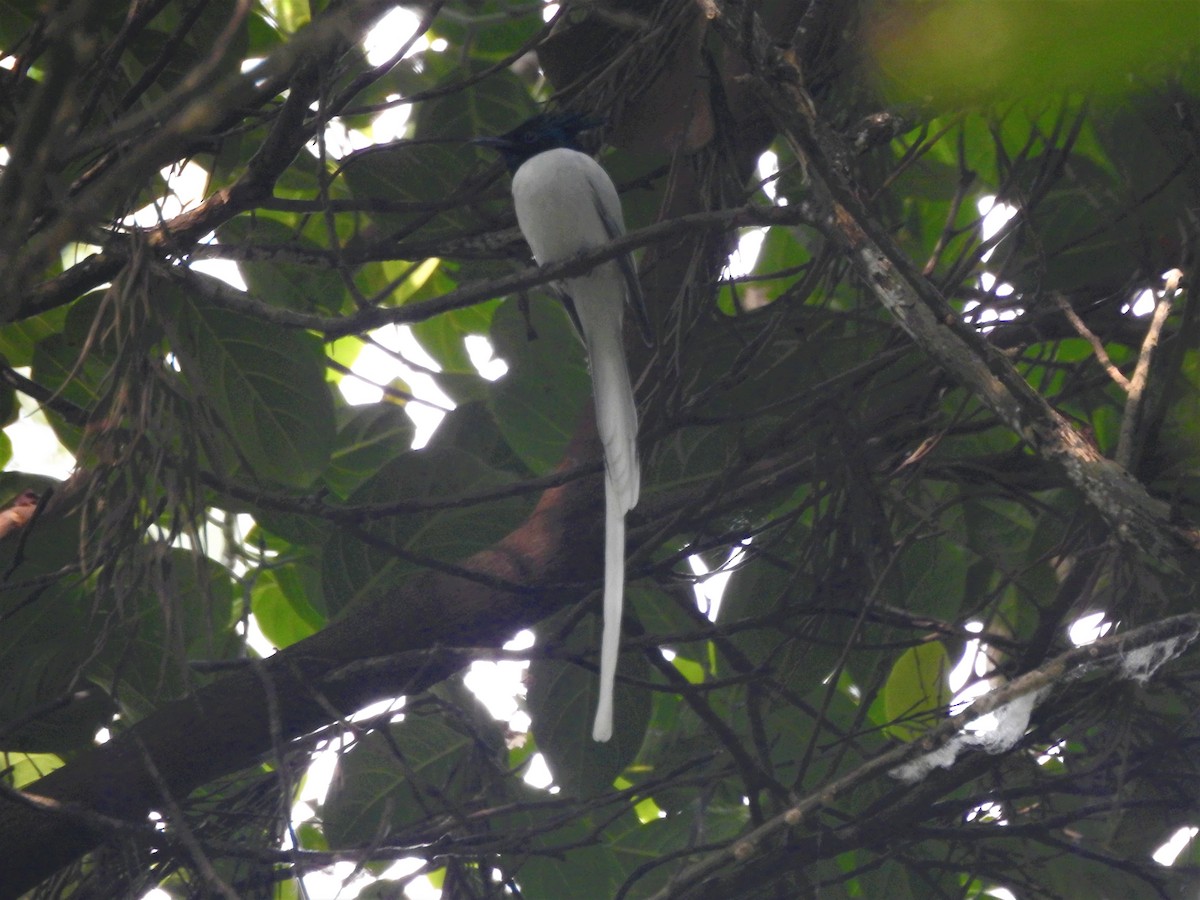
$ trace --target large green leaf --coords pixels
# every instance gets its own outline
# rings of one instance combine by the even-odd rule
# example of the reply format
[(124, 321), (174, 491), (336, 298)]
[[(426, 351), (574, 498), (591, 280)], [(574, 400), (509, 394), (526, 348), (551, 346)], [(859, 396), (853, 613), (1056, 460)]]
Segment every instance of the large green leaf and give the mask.
[(339, 427), (329, 466), (322, 479), (338, 495), (346, 499), (393, 459), (410, 450), (414, 431), (411, 419), (399, 406), (391, 403), (379, 403), (338, 409)]
[[(527, 89), (510, 70), (504, 70), (493, 77), (482, 80), (462, 90), (444, 90), (418, 108), (416, 118), (417, 136), (421, 138), (442, 138), (462, 140), (505, 132), (538, 110)], [(470, 67), (456, 69), (440, 86), (444, 89), (472, 74)]]
[[(5, 588), (0, 594), (0, 725), (3, 748), (62, 753), (88, 745), (113, 711), (106, 692), (88, 685), (80, 677), (80, 668), (94, 651), (95, 639), (89, 632), (87, 615), (80, 608), (82, 597), (70, 567), (78, 562), (80, 521), (77, 511), (41, 516), (0, 542), (0, 568)], [(43, 497), (63, 486), (51, 479), (17, 472), (0, 473), (0, 499), (6, 505), (27, 489)], [(86, 691), (86, 696), (72, 697), (74, 691)], [(24, 722), (18, 729), (12, 726), (18, 719)]]
[[(507, 816), (497, 823), (499, 828), (534, 832), (521, 855), (513, 854), (515, 878), (527, 900), (558, 900), (562, 898), (610, 898), (618, 895), (643, 899), (661, 888), (679, 863), (670, 856), (696, 839), (698, 826), (694, 812), (642, 821), (631, 807), (616, 815), (587, 813), (571, 818), (557, 816), (554, 809), (538, 810), (539, 797), (526, 789), (517, 795), (530, 810)], [(719, 827), (710, 832), (700, 828), (705, 837), (727, 834), (727, 830)], [(670, 859), (667, 865), (655, 865), (657, 861)]]
[(296, 255), (290, 250), (315, 253), (323, 249), (313, 241), (299, 235), (292, 229), (270, 218), (259, 216), (232, 218), (217, 230), (217, 239), (222, 244), (260, 248), (257, 259), (239, 262), (238, 267), (248, 287), (251, 296), (265, 303), (307, 312), (336, 313), (341, 311), (347, 299), (346, 285), (341, 275), (332, 268), (332, 259), (323, 266), (319, 263), (301, 264), (290, 260)]
[(323, 345), (315, 336), (224, 310), (175, 291), (168, 296), (173, 315), (166, 325), (177, 360), (195, 399), (212, 411), (219, 423), (218, 432), (209, 436), (210, 442), (230, 442), (253, 476), (300, 487), (310, 485), (327, 467), (334, 443), (335, 425), (333, 402), (325, 377)]
[(342, 174), (352, 195), (368, 202), (386, 201), (395, 205), (387, 212), (371, 212), (370, 217), (381, 232), (380, 237), (406, 238), (419, 229), (423, 240), (435, 236), (464, 231), (479, 224), (477, 218), (465, 212), (458, 194), (470, 173), (480, 168), (478, 150), (464, 144), (454, 146), (403, 143), (390, 147), (376, 147), (355, 155), (345, 163)]
[(164, 700), (179, 698), (202, 679), (189, 669), (190, 660), (222, 660), (239, 655), (243, 645), (235, 630), (232, 575), (224, 566), (189, 551), (160, 544), (151, 544), (138, 547), (142, 569), (137, 587), (117, 597), (112, 590), (80, 597), (98, 621), (108, 622), (107, 639), (95, 658), (91, 678), (116, 697), (127, 720), (132, 721), (146, 714)]
[[(973, 598), (966, 592), (968, 571), (976, 556), (953, 541), (939, 536), (913, 540), (903, 550), (899, 563), (905, 607), (923, 614), (950, 621), (958, 619), (964, 607), (969, 608)], [(943, 524), (949, 527), (948, 516), (943, 516)]]
[[(223, 78), (237, 73), (248, 45), (248, 24), (255, 16), (239, 16), (236, 0), (216, 0), (199, 8), (188, 8), (178, 3), (163, 3), (136, 28), (131, 28), (126, 15), (115, 5), (97, 4), (93, 10), (107, 16), (102, 25), (96, 22), (87, 30), (106, 45), (122, 47), (118, 65), (102, 67), (107, 78), (89, 86), (95, 90), (93, 97), (103, 115), (93, 116), (87, 124), (107, 128), (115, 118), (136, 111), (154, 110), (161, 118), (176, 113), (179, 108), (177, 90), (199, 70), (207, 69), (205, 84), (216, 84)], [(177, 102), (173, 105), (165, 102), (169, 96)]]
[(0, 325), (0, 353), (11, 366), (27, 366), (31, 364), (35, 350), (39, 342), (62, 330), (67, 318), (67, 307), (58, 307), (34, 317)]
[[(435, 26), (435, 33), (449, 40), (453, 47), (470, 47), (472, 59), (497, 62), (515, 52), (537, 31), (542, 24), (536, 17), (512, 15), (512, 7), (504, 0), (484, 0), (471, 3), (471, 16), (450, 16), (439, 19)], [(492, 24), (483, 29), (477, 28), (476, 17), (488, 17)]]
[[(128, 583), (119, 588), (68, 575), (47, 587), (7, 595), (19, 601), (5, 611), (5, 627), (0, 633), (0, 720), (10, 721), (24, 712), (45, 709), (4, 738), (6, 747), (61, 752), (87, 744), (112, 713), (112, 698), (116, 698), (128, 718), (137, 719), (163, 698), (178, 697), (192, 678), (187, 668), (188, 659), (222, 659), (234, 654), (241, 645), (234, 632), (231, 576), (223, 567), (181, 549), (139, 544), (125, 553)], [(77, 560), (70, 534), (78, 529), (78, 517), (38, 519), (22, 551), (23, 563), (15, 570), (26, 579)]]
[[(56, 393), (63, 400), (84, 411), (93, 412), (109, 384), (115, 360), (115, 353), (111, 343), (95, 338), (98, 331), (96, 320), (100, 314), (105, 291), (93, 291), (78, 300), (70, 307), (61, 331), (50, 333), (35, 346), (31, 359), (33, 380)], [(82, 429), (48, 407), (47, 416), (60, 441), (72, 451), (78, 450), (83, 438)], [(41, 327), (31, 330), (34, 335), (42, 332)]]
[(3, 780), (13, 788), (21, 788), (62, 766), (65, 762), (58, 755), (43, 753), (22, 753), (0, 752), (0, 770), (3, 770)]
[[(1073, 154), (1065, 160), (1038, 156), (1023, 162), (1010, 173), (1009, 188), (999, 199), (1022, 210), (1022, 227), (1000, 243), (987, 264), (1023, 293), (1040, 290), (1078, 291), (1084, 288), (1109, 289), (1125, 284), (1131, 271), (1137, 271), (1141, 249), (1137, 233), (1122, 225), (1105, 227), (1108, 210), (1118, 207), (1114, 179), (1103, 167), (1081, 155)], [(1045, 183), (1061, 164), (1066, 171), (1054, 178), (1048, 190)]]
[(455, 449), (471, 454), (496, 469), (518, 476), (528, 476), (528, 469), (514, 453), (504, 437), (488, 405), (481, 401), (462, 403), (445, 417), (429, 443), (430, 448)]
[(4, 749), (65, 754), (91, 745), (98, 730), (109, 723), (115, 707), (107, 691), (88, 683), (81, 670), (94, 652), (95, 636), (89, 631), (84, 594), (68, 581), (37, 592), (22, 609), (8, 611), (0, 637), (0, 729)]
[(0, 5), (0, 50), (12, 50), (17, 42), (31, 27), (41, 11), (36, 3), (25, 0), (4, 0)]
[[(651, 695), (645, 690), (628, 686), (622, 682), (622, 677), (646, 681), (651, 675), (650, 665), (641, 654), (625, 653), (620, 656), (614, 695), (613, 737), (607, 742), (595, 742), (591, 736), (599, 686), (596, 672), (559, 659), (536, 659), (529, 668), (527, 704), (533, 723), (533, 732), (556, 782), (571, 794), (587, 797), (601, 794), (611, 789), (614, 779), (634, 758), (642, 744), (651, 710)], [(599, 616), (592, 616), (572, 631), (565, 641), (555, 645), (558, 651), (598, 658), (601, 624)], [(565, 613), (542, 625), (542, 633), (553, 632), (555, 620), (561, 621), (567, 617)]]
[(261, 573), (255, 583), (251, 595), (251, 610), (262, 632), (275, 647), (283, 648), (310, 636), (324, 626), (327, 618), (318, 610), (323, 604), (321, 597), (319, 572), (313, 567), (302, 562)]
[[(637, 822), (633, 815), (627, 815), (606, 830), (603, 843), (573, 847), (563, 852), (531, 855), (518, 871), (518, 881), (522, 886), (524, 895), (532, 900), (548, 900), (565, 897), (612, 897), (638, 869), (662, 857), (664, 851), (675, 848), (684, 829), (683, 822), (669, 821)], [(665, 881), (669, 870), (660, 868), (638, 878), (635, 889), (624, 895), (633, 898), (647, 897)], [(583, 821), (554, 835), (562, 844), (588, 839), (589, 822)]]
[(497, 309), (492, 322), (491, 339), (497, 355), (509, 362), (509, 372), (497, 385), (491, 397), (491, 408), (500, 429), (513, 450), (533, 472), (540, 474), (550, 471), (561, 462), (567, 444), (591, 400), (590, 378), (582, 345), (565, 313), (558, 307), (540, 299), (530, 305), (527, 320), (518, 304), (510, 300)]
[(893, 666), (886, 683), (883, 696), (887, 718), (892, 723), (888, 727), (889, 734), (902, 740), (914, 740), (937, 723), (936, 716), (945, 709), (950, 700), (948, 677), (952, 664), (944, 646), (940, 641), (929, 641), (910, 648), (902, 653)]
[(1097, 3), (1078, 0), (1041, 4), (1017, 4), (991, 0), (987, 2), (908, 5), (874, 19), (868, 31), (865, 52), (871, 55), (894, 95), (928, 103), (931, 97), (954, 106), (1018, 97), (1056, 97), (1071, 89), (1120, 99), (1145, 77), (1167, 64), (1181, 64), (1196, 47), (1197, 23), (1194, 8), (1186, 3), (1145, 4), (1114, 2)]
[[(493, 301), (440, 315), (415, 324), (411, 328), (423, 348), (437, 361), (443, 372), (461, 375), (477, 376), (477, 371), (466, 350), (464, 340), (468, 335), (487, 335), (491, 328), (492, 317), (497, 304)], [(451, 285), (447, 284), (444, 289), (448, 290)]]
[[(331, 615), (351, 604), (389, 586), (420, 568), (420, 559), (456, 563), (496, 542), (516, 526), (528, 505), (527, 499), (509, 497), (477, 504), (469, 502), (470, 495), (509, 484), (510, 478), (469, 455), (458, 450), (429, 448), (403, 453), (383, 467), (349, 498), (351, 505), (453, 500), (440, 508), (397, 513), (361, 526), (370, 537), (366, 539), (345, 528), (335, 531), (322, 549), (322, 580), (324, 595)], [(415, 555), (418, 559), (406, 559), (389, 550), (392, 546)]]
[(402, 833), (436, 814), (436, 810), (446, 801), (458, 805), (481, 790), (484, 775), (498, 770), (503, 752), (497, 728), (485, 726), (488, 734), (480, 735), (442, 715), (409, 710), (402, 721), (362, 738), (339, 758), (339, 771), (321, 808), (325, 837), (334, 848), (367, 847), (391, 833)]

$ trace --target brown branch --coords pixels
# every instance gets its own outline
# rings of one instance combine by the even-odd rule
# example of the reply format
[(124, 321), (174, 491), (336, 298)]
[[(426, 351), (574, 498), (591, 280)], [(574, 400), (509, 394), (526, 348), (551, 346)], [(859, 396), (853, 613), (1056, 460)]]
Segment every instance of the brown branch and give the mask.
[[(1078, 334), (1090, 344), (1097, 359), (1114, 382), (1128, 393), (1130, 389), (1130, 382), (1118, 368), (1112, 362), (1103, 344), (1098, 337), (1086, 324), (1074, 310), (1067, 298), (1061, 294), (1055, 293), (1053, 299)], [(1118, 453), (1118, 462), (1125, 464)]]
[(323, 316), (299, 312), (261, 302), (216, 279), (173, 268), (166, 274), (184, 282), (189, 289), (200, 293), (217, 306), (281, 326), (313, 330), (330, 339), (365, 332), (389, 324), (411, 324), (428, 320), (440, 314), (469, 307), (500, 296), (516, 293), (589, 271), (597, 265), (637, 249), (691, 233), (755, 225), (792, 225), (804, 222), (803, 212), (793, 208), (749, 206), (716, 211), (693, 213), (643, 228), (570, 260), (542, 267), (532, 267), (508, 276), (470, 284), (434, 298), (397, 307), (368, 307), (348, 316)]
[(1143, 420), (1143, 404), (1152, 369), (1158, 370), (1156, 352), (1183, 273), (1176, 269), (1167, 274), (1165, 288), (1155, 305), (1140, 351), (1136, 367), (1128, 385), (1128, 396), (1121, 424), (1116, 455), (1117, 462), (1127, 468), (1136, 467)]
[[(176, 279), (217, 306), (278, 325), (316, 331), (331, 339), (365, 332), (389, 324), (415, 324), (449, 311), (470, 307), (502, 295), (516, 293), (588, 271), (597, 264), (641, 248), (689, 234), (757, 225), (804, 225), (806, 216), (800, 208), (745, 206), (730, 209), (691, 213), (628, 233), (617, 240), (571, 260), (546, 267), (531, 267), (512, 275), (466, 285), (441, 296), (399, 307), (368, 307), (348, 316), (324, 316), (302, 313), (264, 303), (215, 278), (176, 267), (155, 274)], [(148, 247), (185, 252), (193, 241), (239, 213), (255, 207), (288, 161), (276, 154), (280, 169), (271, 173), (259, 169), (254, 180), (244, 179), (206, 199), (200, 206), (142, 234)], [(82, 293), (112, 279), (128, 261), (131, 253), (124, 244), (114, 244), (99, 254), (94, 254), (61, 275), (28, 291), (16, 317), (27, 318), (73, 301)], [(441, 244), (392, 247), (386, 258), (404, 258), (438, 253)], [(233, 247), (232, 258), (273, 258), (271, 248), (248, 247), (242, 250)], [(200, 249), (196, 258), (224, 257), (228, 248)], [(333, 258), (327, 251), (303, 260), (328, 266)], [(515, 229), (505, 243), (518, 239)], [(368, 260), (356, 256), (351, 262)]]

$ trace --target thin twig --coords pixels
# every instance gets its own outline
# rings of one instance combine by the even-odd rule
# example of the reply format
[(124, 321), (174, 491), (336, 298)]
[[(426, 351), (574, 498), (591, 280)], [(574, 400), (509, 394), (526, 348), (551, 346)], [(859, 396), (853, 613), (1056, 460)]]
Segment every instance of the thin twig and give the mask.
[(1113, 380), (1127, 392), (1131, 390), (1130, 382), (1111, 360), (1102, 342), (1099, 338), (1076, 313), (1065, 296), (1057, 292), (1052, 297), (1060, 309), (1079, 335), (1090, 343), (1098, 361)]
[(1143, 417), (1143, 404), (1152, 364), (1161, 338), (1162, 331), (1170, 312), (1182, 275), (1180, 270), (1174, 269), (1166, 274), (1164, 288), (1155, 306), (1147, 332), (1143, 340), (1135, 369), (1128, 388), (1128, 398), (1122, 420), (1115, 460), (1126, 469), (1131, 468), (1135, 461), (1137, 442), (1141, 429)]

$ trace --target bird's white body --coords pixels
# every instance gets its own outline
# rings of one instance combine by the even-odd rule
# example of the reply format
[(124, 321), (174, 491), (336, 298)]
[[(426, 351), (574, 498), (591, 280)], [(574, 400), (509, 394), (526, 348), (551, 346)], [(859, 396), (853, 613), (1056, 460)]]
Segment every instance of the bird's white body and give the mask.
[[(640, 487), (640, 471), (636, 446), (637, 416), (623, 345), (623, 309), (631, 291), (625, 274), (617, 261), (608, 261), (585, 274), (567, 279), (560, 285), (574, 309), (588, 353), (595, 402), (597, 430), (604, 449), (606, 472), (605, 572), (599, 701), (592, 736), (599, 741), (608, 740), (612, 735), (613, 693), (619, 646), (625, 570), (625, 514), (637, 504)], [(608, 243), (624, 230), (620, 200), (612, 181), (599, 164), (588, 155), (569, 148), (556, 148), (539, 153), (522, 163), (514, 174), (511, 184), (518, 223), (539, 265), (561, 262)]]

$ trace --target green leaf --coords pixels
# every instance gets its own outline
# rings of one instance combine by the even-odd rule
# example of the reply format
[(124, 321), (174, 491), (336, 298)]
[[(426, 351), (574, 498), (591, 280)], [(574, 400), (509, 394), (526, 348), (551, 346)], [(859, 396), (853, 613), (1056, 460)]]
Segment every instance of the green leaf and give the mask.
[[(494, 311), (500, 303), (494, 301), (439, 315), (413, 325), (412, 330), (423, 348), (437, 361), (443, 372), (466, 375), (477, 376), (477, 370), (466, 351), (464, 340), (468, 335), (486, 335), (490, 332)], [(447, 278), (446, 291), (451, 286)]]
[(408, 711), (402, 721), (359, 740), (339, 758), (339, 770), (321, 810), (325, 836), (331, 846), (342, 848), (371, 845), (379, 836), (400, 832), (426, 819), (430, 812), (446, 802), (457, 803), (478, 788), (478, 772), (490, 768), (489, 757), (495, 762), (502, 753), (497, 732), (481, 741), (479, 737), (452, 726), (450, 718)]
[[(227, 570), (203, 556), (161, 545), (138, 545), (126, 550), (127, 561), (142, 575), (135, 588), (118, 592), (68, 577), (28, 594), (13, 592), (5, 597), (19, 601), (6, 611), (5, 628), (0, 631), (0, 722), (43, 707), (47, 710), (4, 738), (9, 748), (63, 752), (90, 744), (100, 726), (111, 720), (113, 696), (131, 720), (141, 717), (162, 698), (180, 696), (193, 677), (187, 670), (188, 659), (226, 659), (242, 646), (233, 629), (231, 577)], [(37, 521), (24, 550), (25, 562), (16, 570), (28, 578), (40, 570), (54, 571), (74, 559), (69, 535), (78, 528), (78, 518), (57, 521), (48, 517)]]
[[(32, 379), (54, 392), (56, 396), (84, 411), (94, 410), (103, 394), (116, 360), (109, 342), (92, 340), (104, 295), (104, 291), (94, 291), (75, 302), (70, 308), (61, 331), (53, 333), (37, 344), (32, 355)], [(70, 450), (77, 451), (83, 439), (83, 430), (67, 421), (47, 406), (47, 417), (60, 441)]]
[[(509, 68), (460, 90), (444, 90), (417, 108), (416, 133), (419, 138), (446, 138), (461, 140), (505, 132), (538, 110), (528, 90)], [(473, 66), (468, 66), (455, 69), (450, 76), (438, 85), (442, 88), (448, 88), (471, 75)]]
[(331, 615), (364, 598), (389, 587), (422, 567), (384, 548), (393, 546), (423, 557), (455, 563), (493, 544), (515, 527), (527, 509), (529, 501), (515, 496), (479, 504), (465, 502), (471, 494), (509, 484), (510, 478), (462, 451), (427, 447), (422, 450), (405, 452), (383, 467), (349, 498), (351, 504), (433, 501), (456, 497), (465, 501), (430, 510), (395, 514), (362, 526), (382, 547), (361, 539), (347, 529), (334, 530), (322, 550), (322, 580), (324, 596)]
[(64, 760), (56, 754), (12, 752), (0, 751), (0, 770), (4, 773), (2, 777), (5, 783), (12, 788), (20, 789), (64, 765)]
[(35, 21), (39, 18), (40, 8), (34, 3), (21, 0), (4, 0), (0, 5), (0, 50), (12, 50), (22, 36), (33, 27)]
[(904, 550), (899, 566), (905, 598), (904, 608), (920, 610), (924, 614), (948, 620), (956, 620), (962, 608), (970, 604), (973, 599), (966, 591), (968, 569), (975, 556), (950, 540), (940, 537), (929, 537), (912, 541)]
[[(439, 449), (454, 449), (476, 457), (495, 469), (517, 476), (528, 476), (528, 469), (513, 452), (486, 402), (467, 402), (458, 406), (445, 417), (430, 441), (428, 448)], [(528, 494), (531, 499), (536, 495)]]
[[(753, 665), (770, 667), (777, 681), (801, 697), (820, 685), (831, 675), (854, 631), (854, 617), (849, 615), (826, 615), (819, 619), (819, 625), (812, 628), (813, 640), (805, 640), (804, 635), (779, 633), (770, 628), (738, 631), (729, 639)], [(792, 572), (766, 560), (752, 560), (733, 573), (723, 594), (718, 621), (723, 626), (731, 626), (745, 620), (762, 620), (784, 615), (815, 593), (811, 578), (802, 573)], [(722, 656), (718, 655), (719, 674), (724, 677), (737, 674), (728, 668)]]
[(251, 593), (251, 609), (262, 632), (273, 645), (279, 648), (287, 647), (313, 634), (326, 624), (326, 618), (318, 612), (310, 598), (315, 595), (320, 603), (320, 580), (317, 572), (309, 566), (298, 564), (261, 573)]
[(289, 261), (289, 251), (320, 253), (324, 248), (279, 222), (264, 216), (241, 216), (228, 221), (217, 230), (218, 241), (222, 244), (260, 248), (258, 261), (240, 261), (237, 266), (247, 285), (250, 296), (269, 305), (309, 312), (336, 313), (342, 310), (348, 298), (345, 282), (332, 266), (332, 259), (324, 266), (317, 263), (305, 265)]
[(431, 790), (441, 790), (459, 766), (459, 758), (470, 751), (471, 741), (434, 717), (409, 718), (388, 728), (391, 741), (381, 732), (373, 733), (355, 743), (339, 760), (339, 770), (322, 809), (325, 836), (332, 846), (343, 848), (370, 845), (385, 827), (399, 828), (424, 818), (427, 808), (421, 799)]
[[(616, 896), (632, 876), (637, 876), (626, 896), (642, 899), (662, 887), (672, 869), (660, 866), (644, 871), (645, 866), (684, 846), (696, 825), (694, 816), (673, 816), (642, 823), (631, 808), (597, 834), (596, 816), (585, 814), (555, 829), (538, 833), (530, 844), (528, 856), (516, 871), (516, 879), (522, 890), (522, 896), (534, 900), (557, 900), (561, 898), (607, 898)], [(525, 813), (513, 818), (515, 828), (545, 827), (546, 815)]]
[(509, 372), (497, 385), (491, 397), (491, 408), (501, 432), (514, 452), (536, 474), (545, 474), (561, 463), (565, 448), (591, 398), (591, 385), (583, 348), (562, 308), (544, 301), (531, 304), (527, 323), (518, 304), (510, 300), (498, 307), (493, 320), (491, 338), (496, 354), (509, 361)]
[(247, 54), (251, 57), (264, 57), (269, 53), (277, 49), (282, 42), (282, 38), (279, 32), (270, 21), (266, 18), (261, 10), (251, 10), (247, 18), (247, 29), (248, 41)]
[(322, 829), (313, 822), (304, 822), (296, 829), (300, 847), (309, 850), (326, 851), (330, 849), (329, 843)]
[(908, 5), (874, 19), (865, 37), (865, 48), (894, 97), (957, 106), (1022, 97), (1056, 97), (1066, 90), (1083, 90), (1118, 101), (1165, 65), (1181, 65), (1196, 46), (1196, 10), (1187, 3), (1145, 4), (1080, 0), (1030, 5), (993, 0), (986, 2)]
[(166, 325), (174, 352), (195, 398), (208, 406), (224, 428), (209, 438), (231, 442), (254, 476), (301, 487), (311, 484), (327, 467), (334, 444), (335, 421), (332, 397), (324, 375), (325, 358), (321, 341), (314, 336), (213, 307), (197, 299), (175, 292), (161, 298), (170, 301), (174, 314)]
[(470, 173), (478, 167), (478, 150), (466, 145), (402, 144), (372, 148), (352, 156), (345, 164), (342, 174), (351, 195), (370, 201), (389, 201), (396, 204), (411, 204), (411, 213), (402, 207), (390, 212), (371, 212), (370, 218), (391, 240), (401, 240), (419, 228), (423, 241), (464, 231), (478, 224), (478, 219), (467, 212), (457, 195)]
[(796, 275), (794, 268), (811, 261), (811, 250), (799, 241), (795, 230), (774, 228), (768, 230), (751, 274), (763, 279), (739, 286), (738, 291), (740, 300), (739, 309), (758, 309), (777, 299), (785, 290), (795, 285)]
[(1141, 251), (1137, 234), (1123, 225), (1101, 229), (1107, 211), (1119, 205), (1114, 177), (1100, 165), (1076, 153), (1065, 161), (1065, 172), (1047, 189), (1042, 189), (1046, 172), (1061, 164), (1057, 158), (1034, 157), (1017, 165), (1008, 177), (1009, 190), (999, 199), (1022, 209), (1022, 228), (999, 244), (988, 265), (1004, 272), (1004, 278), (1022, 292), (1040, 290), (1077, 291), (1086, 287), (1123, 285), (1139, 264)]
[(878, 897), (896, 898), (894, 900), (907, 900), (907, 898), (929, 896), (922, 893), (914, 893), (907, 864), (896, 860), (885, 860), (881, 866), (871, 867), (859, 874), (855, 880), (859, 896), (867, 900)]
[(414, 430), (411, 420), (401, 408), (390, 402), (338, 409), (339, 427), (328, 470), (323, 475), (324, 482), (338, 495), (345, 499), (374, 476), (390, 461), (411, 449)]
[[(77, 510), (59, 510), (57, 514), (43, 514), (23, 533), (0, 541), (0, 573), (5, 573), (5, 590), (0, 593), (0, 726), (5, 749), (65, 753), (90, 745), (98, 729), (110, 719), (114, 707), (105, 691), (80, 681), (77, 674), (96, 651), (96, 637), (89, 627), (88, 609), (70, 567), (78, 561), (80, 520)], [(42, 495), (62, 486), (52, 479), (16, 472), (0, 473), (0, 500), (6, 505), (26, 489)], [(45, 711), (30, 718), (29, 712), (41, 709)], [(24, 722), (18, 729), (13, 724), (17, 719)]]
[(0, 353), (9, 364), (16, 367), (32, 365), (34, 350), (40, 342), (61, 331), (66, 323), (68, 307), (58, 307), (40, 315), (19, 321), (0, 325)]
[(286, 33), (294, 33), (310, 21), (310, 3), (305, 0), (278, 0), (272, 6), (281, 29)]
[[(1099, 900), (1121, 900), (1151, 896), (1147, 881), (1140, 877), (1136, 870), (1126, 871), (1116, 865), (1108, 865), (1080, 853), (1058, 854), (1051, 863), (1039, 866), (1041, 873), (1040, 884), (1055, 895), (1063, 897), (1087, 897)], [(1182, 877), (1175, 879), (1170, 869), (1162, 869), (1161, 874), (1164, 881), (1178, 880), (1180, 888), (1188, 887), (1192, 890), (1152, 892), (1160, 896), (1188, 896), (1196, 887), (1194, 873), (1188, 886)], [(1102, 858), (1106, 849), (1101, 842), (1084, 842), (1084, 847)]]
[[(435, 34), (448, 40), (452, 47), (470, 47), (472, 59), (496, 62), (502, 60), (520, 48), (537, 32), (541, 22), (534, 16), (512, 16), (512, 9), (505, 0), (481, 0), (470, 7), (473, 15), (461, 17), (457, 16), (439, 18), (435, 24)], [(488, 27), (479, 29), (476, 17), (487, 17)]]
[(1028, 561), (1027, 549), (1035, 522), (1027, 510), (1015, 503), (971, 498), (962, 504), (967, 546), (981, 557), (990, 560), (1004, 573), (1014, 575), (1023, 572)]
[[(559, 659), (541, 659), (531, 662), (528, 679), (527, 705), (533, 722), (532, 730), (556, 782), (571, 794), (586, 797), (596, 796), (611, 790), (615, 779), (635, 757), (642, 744), (651, 712), (651, 699), (649, 691), (623, 683), (622, 677), (645, 681), (651, 679), (651, 668), (641, 653), (625, 653), (620, 655), (615, 686), (613, 736), (607, 743), (592, 740), (592, 725), (598, 698), (599, 682), (596, 672)], [(601, 621), (599, 616), (590, 616), (570, 633), (561, 650), (596, 658), (600, 644)], [(544, 631), (553, 631), (553, 619), (542, 627)]]
[[(691, 598), (686, 595), (670, 594), (651, 582), (642, 580), (626, 585), (625, 595), (627, 607), (633, 610), (638, 620), (649, 633), (678, 634), (707, 627), (708, 622), (693, 605), (690, 609), (683, 608)], [(707, 638), (701, 644), (672, 644), (672, 650), (689, 657), (706, 656), (708, 643)]]
[(940, 641), (930, 641), (909, 648), (894, 663), (884, 688), (883, 697), (886, 714), (890, 724), (887, 729), (890, 735), (900, 740), (913, 741), (936, 724), (936, 716), (945, 710), (951, 698), (947, 678), (952, 665), (944, 646)]
[[(78, 683), (74, 675), (88, 658), (95, 639), (82, 628), (54, 625), (52, 616), (20, 617), (6, 619), (4, 639), (0, 643), (0, 729), (4, 730), (3, 743), (8, 749), (40, 753), (68, 754), (91, 747), (99, 729), (110, 723), (115, 707), (109, 694), (98, 686)], [(40, 595), (38, 602), (56, 608), (77, 607), (74, 595), (52, 587)]]

